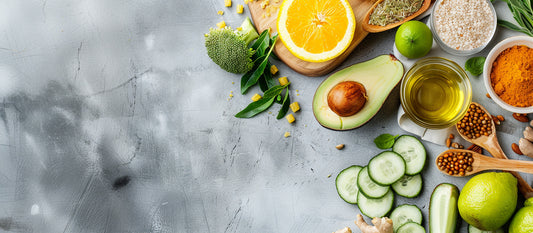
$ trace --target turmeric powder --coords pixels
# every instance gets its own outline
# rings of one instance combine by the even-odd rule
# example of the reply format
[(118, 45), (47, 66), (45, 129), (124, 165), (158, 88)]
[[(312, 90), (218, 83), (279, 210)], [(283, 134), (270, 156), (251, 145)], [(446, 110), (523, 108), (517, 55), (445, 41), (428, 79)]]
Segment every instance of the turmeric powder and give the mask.
[(533, 49), (526, 46), (514, 46), (503, 51), (496, 59), (493, 63), (490, 77), (492, 87), (498, 96), (505, 102), (513, 106), (520, 107), (526, 107), (533, 106)]

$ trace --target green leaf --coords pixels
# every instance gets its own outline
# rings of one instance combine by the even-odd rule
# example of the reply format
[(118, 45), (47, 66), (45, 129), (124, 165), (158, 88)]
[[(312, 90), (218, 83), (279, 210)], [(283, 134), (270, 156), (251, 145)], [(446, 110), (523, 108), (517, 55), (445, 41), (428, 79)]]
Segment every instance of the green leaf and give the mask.
[(273, 104), (274, 98), (263, 98), (261, 99), (251, 103), (244, 109), (235, 115), (235, 117), (240, 118), (250, 118), (262, 112), (267, 109)]
[(484, 61), (485, 63), (486, 58), (484, 57), (473, 57), (469, 59), (468, 59), (465, 64), (465, 70), (471, 73), (472, 75), (477, 76), (478, 76), (483, 73)]
[(282, 90), (287, 87), (290, 83), (287, 84), (282, 86), (280, 85), (275, 86), (271, 88), (264, 93), (263, 98), (273, 98), (281, 94)]
[(288, 86), (285, 91), (285, 96), (283, 101), (282, 106), (276, 118), (276, 119), (280, 119), (284, 117), (288, 111), (290, 103), (289, 91)]
[(257, 39), (252, 46), (252, 49), (256, 50), (256, 52), (258, 55), (258, 57), (263, 56), (266, 50), (269, 46), (270, 45), (270, 41), (269, 30), (264, 30)]
[(388, 149), (392, 147), (395, 141), (395, 140), (399, 135), (394, 136), (390, 134), (380, 134), (376, 139), (375, 137), (374, 142), (379, 149)]
[(265, 59), (268, 56), (264, 55), (254, 61), (254, 67), (249, 71), (242, 76), (241, 81), (241, 93), (244, 94), (246, 94), (245, 93), (249, 87), (247, 88), (245, 88), (250, 79), (258, 68), (259, 68), (260, 63), (257, 61)]
[[(256, 84), (259, 78), (264, 72), (266, 67), (269, 63), (268, 58), (272, 51), (273, 47), (274, 46), (272, 46), (267, 54), (261, 57), (263, 59), (258, 67), (253, 73), (244, 85), (243, 87), (241, 81), (241, 92), (244, 94), (251, 87)], [(257, 61), (253, 62), (256, 63)]]

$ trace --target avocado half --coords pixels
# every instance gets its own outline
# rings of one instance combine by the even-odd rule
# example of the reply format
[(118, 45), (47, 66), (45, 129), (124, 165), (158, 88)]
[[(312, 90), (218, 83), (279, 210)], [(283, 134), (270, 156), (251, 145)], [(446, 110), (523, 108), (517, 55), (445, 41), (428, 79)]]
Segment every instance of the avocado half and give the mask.
[[(335, 130), (348, 130), (356, 128), (368, 122), (379, 110), (390, 93), (403, 77), (404, 69), (402, 64), (397, 58), (392, 55), (382, 55), (370, 60), (350, 66), (333, 74), (327, 78), (320, 84), (315, 93), (313, 101), (313, 113), (318, 122), (324, 127)], [(361, 84), (366, 92), (363, 98), (359, 98), (364, 105), (355, 114), (348, 116), (341, 116), (333, 110), (328, 103), (328, 95), (331, 103), (332, 96), (330, 93), (333, 90), (338, 89), (337, 84), (346, 84), (346, 82), (355, 82)], [(346, 96), (354, 96), (347, 91)], [(354, 106), (360, 105), (358, 104), (351, 104)], [(331, 106), (335, 109), (338, 108)]]

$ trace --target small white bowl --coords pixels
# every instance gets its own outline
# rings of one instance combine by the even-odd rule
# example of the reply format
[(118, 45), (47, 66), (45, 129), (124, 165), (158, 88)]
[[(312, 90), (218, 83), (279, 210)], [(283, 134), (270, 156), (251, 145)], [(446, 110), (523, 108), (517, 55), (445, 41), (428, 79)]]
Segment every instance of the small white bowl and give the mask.
[(523, 45), (533, 49), (533, 37), (525, 36), (514, 36), (506, 39), (500, 42), (495, 46), (493, 48), (488, 55), (484, 64), (483, 71), (483, 77), (485, 86), (487, 91), (491, 97), (499, 106), (508, 111), (515, 113), (533, 113), (533, 106), (527, 107), (519, 107), (513, 106), (505, 102), (497, 95), (492, 87), (490, 77), (492, 69), (492, 65), (495, 60), (499, 55), (502, 52), (506, 49), (518, 45)]

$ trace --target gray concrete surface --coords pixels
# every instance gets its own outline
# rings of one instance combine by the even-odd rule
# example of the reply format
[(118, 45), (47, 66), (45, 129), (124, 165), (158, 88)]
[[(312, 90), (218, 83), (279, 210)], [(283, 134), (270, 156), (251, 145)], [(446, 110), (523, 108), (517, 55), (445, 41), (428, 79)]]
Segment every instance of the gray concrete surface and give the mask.
[[(355, 130), (344, 132), (331, 131), (321, 127), (313, 118), (311, 102), (316, 88), (325, 77), (304, 77), (275, 60), (281, 75), (289, 77), (291, 97), (302, 105), (294, 124), (274, 119), (278, 106), (251, 119), (238, 119), (232, 116), (246, 106), (257, 88), (244, 95), (239, 94), (240, 76), (224, 72), (208, 58), (203, 43), (203, 34), (222, 19), (235, 28), (247, 16), (234, 13), (235, 7), (225, 9), (222, 0), (178, 1), (83, 0), (77, 1), (52, 0), (32, 1), (0, 0), (0, 217), (0, 232), (331, 232), (348, 225), (359, 233), (353, 222), (359, 208), (342, 201), (337, 195), (334, 182), (339, 171), (353, 164), (364, 165), (380, 151), (372, 142), (381, 133), (404, 134), (395, 121), (399, 103), (398, 87), (393, 91), (377, 115), (365, 125)], [(413, 203), (422, 209), (427, 230), (430, 193), (437, 184), (447, 182), (462, 187), (468, 178), (450, 178), (438, 172), (431, 162), (445, 147), (425, 142), (428, 154), (428, 164), (423, 172), (424, 188), (419, 197), (413, 199), (397, 198), (395, 204)], [(482, 102), (491, 113), (504, 115), (508, 120), (497, 129), (504, 151), (512, 158), (525, 159), (510, 152), (510, 143), (518, 141), (523, 125), (486, 98), (481, 78), (471, 77), (474, 89), (474, 101)], [(395, 30), (369, 35), (337, 70), (382, 54), (391, 53)], [(340, 143), (347, 145), (342, 151), (334, 148)], [(217, 15), (217, 10), (225, 10), (224, 16)], [(506, 37), (500, 30), (497, 39)], [(288, 130), (292, 137), (282, 137)]]

